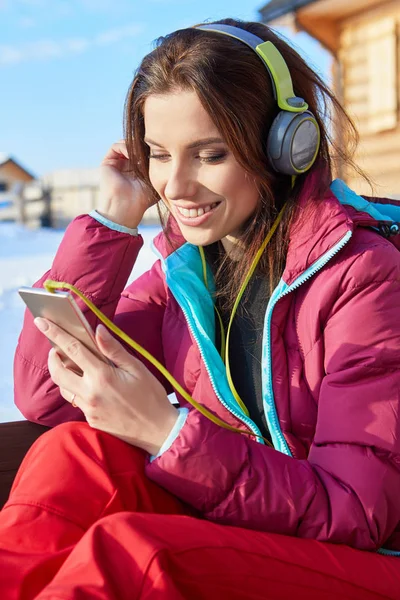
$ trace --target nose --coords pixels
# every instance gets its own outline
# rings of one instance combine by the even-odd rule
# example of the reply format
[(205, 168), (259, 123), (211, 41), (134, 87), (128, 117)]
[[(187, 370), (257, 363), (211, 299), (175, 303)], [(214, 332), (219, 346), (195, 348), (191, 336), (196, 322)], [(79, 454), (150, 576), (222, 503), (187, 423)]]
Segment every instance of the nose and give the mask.
[(195, 175), (190, 167), (181, 163), (176, 162), (175, 164), (171, 164), (170, 170), (167, 175), (167, 181), (165, 187), (165, 197), (173, 201), (193, 197), (196, 193), (196, 187), (197, 185)]

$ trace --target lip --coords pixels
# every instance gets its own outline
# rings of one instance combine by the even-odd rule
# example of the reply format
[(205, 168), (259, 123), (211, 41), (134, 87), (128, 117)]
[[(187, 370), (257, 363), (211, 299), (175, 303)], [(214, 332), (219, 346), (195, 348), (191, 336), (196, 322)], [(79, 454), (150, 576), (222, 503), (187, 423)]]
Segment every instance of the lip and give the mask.
[[(216, 207), (215, 207), (208, 212), (200, 216), (191, 218), (183, 216), (178, 210), (174, 210), (174, 215), (177, 220), (186, 226), (194, 227), (202, 225), (210, 219), (218, 209), (222, 202), (219, 202)], [(198, 205), (191, 208), (202, 208)], [(202, 206), (209, 206), (209, 204)], [(185, 206), (180, 208), (186, 208)], [(175, 205), (176, 207), (179, 205)]]

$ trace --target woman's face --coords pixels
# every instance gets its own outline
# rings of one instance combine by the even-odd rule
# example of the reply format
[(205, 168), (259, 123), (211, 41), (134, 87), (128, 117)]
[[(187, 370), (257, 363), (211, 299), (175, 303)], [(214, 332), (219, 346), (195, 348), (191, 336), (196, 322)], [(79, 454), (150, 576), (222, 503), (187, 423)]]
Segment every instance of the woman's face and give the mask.
[(255, 210), (259, 199), (259, 194), (252, 177), (238, 164), (221, 135), (202, 105), (196, 93), (189, 91), (178, 91), (162, 95), (152, 95), (146, 100), (144, 108), (145, 140), (150, 149), (149, 174), (152, 185), (175, 218), (185, 239), (192, 244), (203, 246), (221, 239), (227, 252), (236, 240), (241, 226)]

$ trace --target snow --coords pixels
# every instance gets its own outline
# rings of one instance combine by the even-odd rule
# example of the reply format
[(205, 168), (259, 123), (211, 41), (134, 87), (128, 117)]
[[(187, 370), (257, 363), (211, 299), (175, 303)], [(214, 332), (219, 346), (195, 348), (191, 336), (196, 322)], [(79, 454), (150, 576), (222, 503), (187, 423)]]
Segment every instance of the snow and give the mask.
[[(31, 230), (23, 228), (13, 223), (0, 223), (0, 422), (14, 421), (24, 418), (13, 403), (13, 377), (12, 370), (14, 353), (22, 323), (25, 306), (16, 290), (21, 286), (30, 286), (36, 281), (50, 268), (52, 260), (61, 241), (64, 231), (60, 230), (43, 229)], [(140, 253), (136, 264), (129, 279), (131, 281), (150, 268), (156, 258), (150, 247), (151, 241), (159, 231), (160, 227), (146, 226), (139, 229), (144, 239), (144, 246)]]

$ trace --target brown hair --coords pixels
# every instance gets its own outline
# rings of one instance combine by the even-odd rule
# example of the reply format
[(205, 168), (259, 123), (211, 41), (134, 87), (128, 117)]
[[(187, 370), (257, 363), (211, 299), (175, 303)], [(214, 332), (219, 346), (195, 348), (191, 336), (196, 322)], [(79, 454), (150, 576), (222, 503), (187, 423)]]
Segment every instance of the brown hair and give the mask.
[[(157, 40), (155, 49), (142, 60), (128, 93), (125, 108), (125, 134), (129, 156), (136, 158), (132, 163), (133, 173), (146, 185), (152, 203), (159, 199), (148, 177), (149, 150), (144, 141), (143, 104), (150, 94), (163, 94), (179, 89), (195, 91), (240, 165), (259, 183), (260, 202), (256, 211), (242, 227), (241, 244), (246, 250), (238, 262), (232, 262), (223, 251), (219, 252), (219, 267), (215, 275), (217, 295), (225, 310), (231, 308), (252, 261), (285, 202), (287, 203), (283, 219), (259, 262), (259, 270), (268, 277), (271, 293), (279, 281), (284, 269), (288, 244), (288, 230), (296, 215), (297, 200), (308, 174), (299, 175), (292, 190), (291, 177), (275, 172), (269, 164), (266, 152), (266, 141), (269, 128), (279, 109), (273, 95), (270, 78), (266, 68), (254, 51), (241, 42), (227, 36), (189, 28), (176, 31)], [(321, 133), (321, 144), (317, 160), (308, 173), (319, 169), (322, 177), (315, 177), (310, 200), (322, 201), (330, 182), (333, 162), (338, 159), (353, 167), (363, 176), (352, 160), (358, 140), (356, 129), (350, 118), (319, 76), (312, 70), (293, 48), (267, 26), (256, 22), (244, 22), (233, 19), (224, 19), (217, 22), (248, 30), (265, 41), (270, 40), (283, 55), (291, 74), (295, 94), (305, 99), (318, 122)], [(330, 125), (337, 118), (351, 143), (344, 149), (331, 137)], [(168, 240), (168, 227), (166, 218), (159, 208), (160, 219)]]

